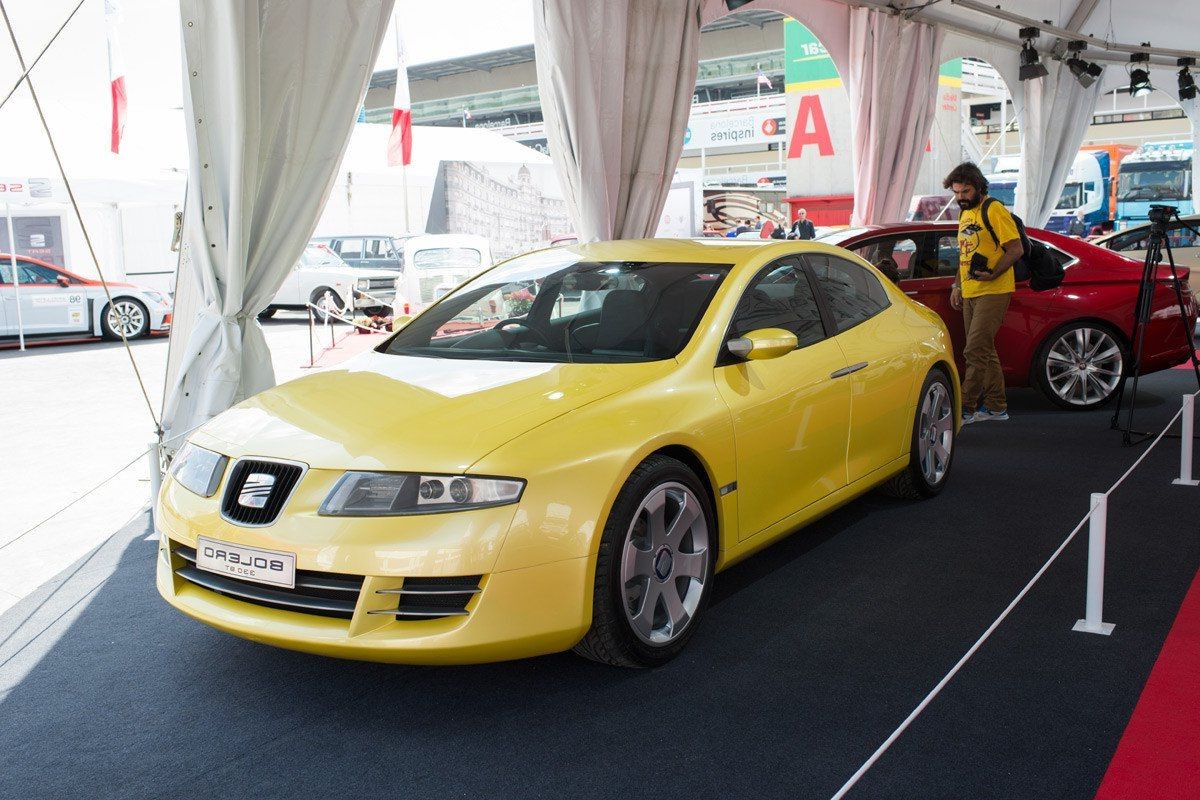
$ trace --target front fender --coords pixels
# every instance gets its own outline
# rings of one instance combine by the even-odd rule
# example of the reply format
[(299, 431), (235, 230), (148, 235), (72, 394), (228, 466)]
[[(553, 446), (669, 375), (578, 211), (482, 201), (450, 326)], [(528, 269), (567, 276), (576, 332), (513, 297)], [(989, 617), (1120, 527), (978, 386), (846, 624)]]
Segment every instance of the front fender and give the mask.
[(712, 383), (700, 380), (689, 388), (661, 381), (605, 399), (551, 420), (506, 444), (471, 466), (470, 473), (524, 477), (527, 486), (495, 567), (496, 571), (524, 568), (559, 560), (596, 556), (602, 531), (618, 494), (633, 470), (651, 454), (668, 447), (687, 447), (708, 473), (698, 477), (710, 483), (717, 501), (717, 522), (721, 541), (736, 541), (736, 494), (721, 497), (718, 488), (736, 480), (731, 416)]

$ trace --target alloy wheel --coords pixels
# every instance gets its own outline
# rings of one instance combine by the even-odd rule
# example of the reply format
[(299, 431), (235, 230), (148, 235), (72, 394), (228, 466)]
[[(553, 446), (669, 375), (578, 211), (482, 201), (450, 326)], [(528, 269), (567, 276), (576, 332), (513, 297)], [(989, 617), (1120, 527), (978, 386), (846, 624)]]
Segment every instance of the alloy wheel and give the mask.
[(112, 333), (119, 337), (134, 338), (141, 334), (146, 324), (146, 317), (145, 313), (139, 304), (131, 300), (118, 300), (110, 307), (107, 317), (107, 324)]
[(680, 636), (698, 611), (709, 573), (709, 532), (703, 507), (699, 499), (688, 487), (676, 482), (668, 482), (655, 487), (642, 501), (625, 536), (620, 572), (623, 607), (633, 632), (643, 642), (658, 646), (668, 644)]
[(1098, 404), (1106, 400), (1115, 392), (1123, 372), (1123, 356), (1120, 346), (1108, 332), (1097, 328), (1077, 327), (1063, 333), (1048, 349), (1044, 366), (1046, 381), (1053, 392), (1065, 402), (1077, 406), (1088, 406)]
[(918, 437), (918, 451), (921, 470), (927, 484), (934, 487), (942, 481), (950, 464), (954, 435), (954, 422), (950, 395), (945, 385), (940, 382), (933, 382), (928, 388), (922, 400)]

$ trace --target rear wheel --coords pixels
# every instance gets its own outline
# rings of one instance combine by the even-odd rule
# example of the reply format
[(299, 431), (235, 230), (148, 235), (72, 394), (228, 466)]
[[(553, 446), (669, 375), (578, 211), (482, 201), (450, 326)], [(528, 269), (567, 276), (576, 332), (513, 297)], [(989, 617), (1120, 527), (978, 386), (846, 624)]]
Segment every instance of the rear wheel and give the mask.
[(1128, 359), (1126, 347), (1121, 337), (1112, 329), (1100, 323), (1089, 321), (1081, 321), (1066, 326), (1052, 333), (1038, 350), (1034, 367), (1037, 383), (1047, 398), (1061, 407), (1074, 410), (1085, 410), (1099, 407), (1110, 401), (1115, 395)]
[(101, 319), (101, 330), (103, 338), (110, 340), (118, 340), (122, 338), (129, 340), (137, 339), (148, 334), (150, 326), (149, 315), (145, 306), (140, 302), (131, 298), (117, 298), (106, 309)]
[(574, 651), (590, 659), (619, 666), (650, 667), (664, 663), (679, 653), (693, 633), (709, 595), (716, 552), (715, 518), (701, 481), (686, 465), (672, 458), (655, 455), (638, 466), (622, 488), (602, 535), (594, 585), (592, 626)]
[(908, 499), (921, 499), (935, 496), (942, 490), (948, 478), (953, 460), (955, 436), (955, 405), (950, 381), (941, 369), (933, 369), (925, 380), (914, 419), (908, 466), (884, 485), (885, 492), (893, 496)]

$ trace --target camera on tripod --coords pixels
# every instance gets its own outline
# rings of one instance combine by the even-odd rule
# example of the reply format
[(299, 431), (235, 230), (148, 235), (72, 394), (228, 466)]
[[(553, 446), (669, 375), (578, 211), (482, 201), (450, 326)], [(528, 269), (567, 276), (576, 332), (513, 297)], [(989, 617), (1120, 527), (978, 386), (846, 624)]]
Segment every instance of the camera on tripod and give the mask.
[(1152, 232), (1165, 232), (1165, 226), (1171, 219), (1178, 215), (1178, 208), (1173, 206), (1161, 205), (1150, 205), (1149, 212), (1149, 219)]

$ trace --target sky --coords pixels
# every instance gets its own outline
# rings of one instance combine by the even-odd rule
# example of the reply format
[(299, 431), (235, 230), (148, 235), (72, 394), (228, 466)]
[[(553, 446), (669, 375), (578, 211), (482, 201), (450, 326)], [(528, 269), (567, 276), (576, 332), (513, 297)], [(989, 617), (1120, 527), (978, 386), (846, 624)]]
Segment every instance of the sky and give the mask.
[[(182, 73), (178, 0), (121, 0), (122, 14), (118, 32), (125, 63), (129, 114), (123, 165), (143, 154), (156, 163), (177, 163), (187, 143), (158, 141), (182, 106)], [(32, 78), (57, 140), (78, 140), (78, 146), (68, 148), (77, 160), (87, 160), (92, 167), (118, 160), (107, 152), (110, 118), (110, 101), (103, 0), (84, 0), (82, 7), (33, 70)], [(402, 27), (411, 65), (533, 42), (532, 0), (456, 0), (452, 3), (397, 0), (394, 15)], [(0, 143), (7, 138), (9, 146), (0, 147), (0, 172), (13, 170), (14, 149), (38, 165), (47, 163), (50, 149), (40, 139), (40, 126), (27, 91), (22, 87), (0, 111)], [(80, 0), (17, 0), (6, 4), (26, 63), (33, 60), (75, 8)], [(0, 100), (18, 80), (21, 71), (6, 31), (0, 30)], [(396, 60), (395, 38), (389, 25), (375, 69), (395, 67)], [(164, 147), (176, 152), (163, 154)]]

